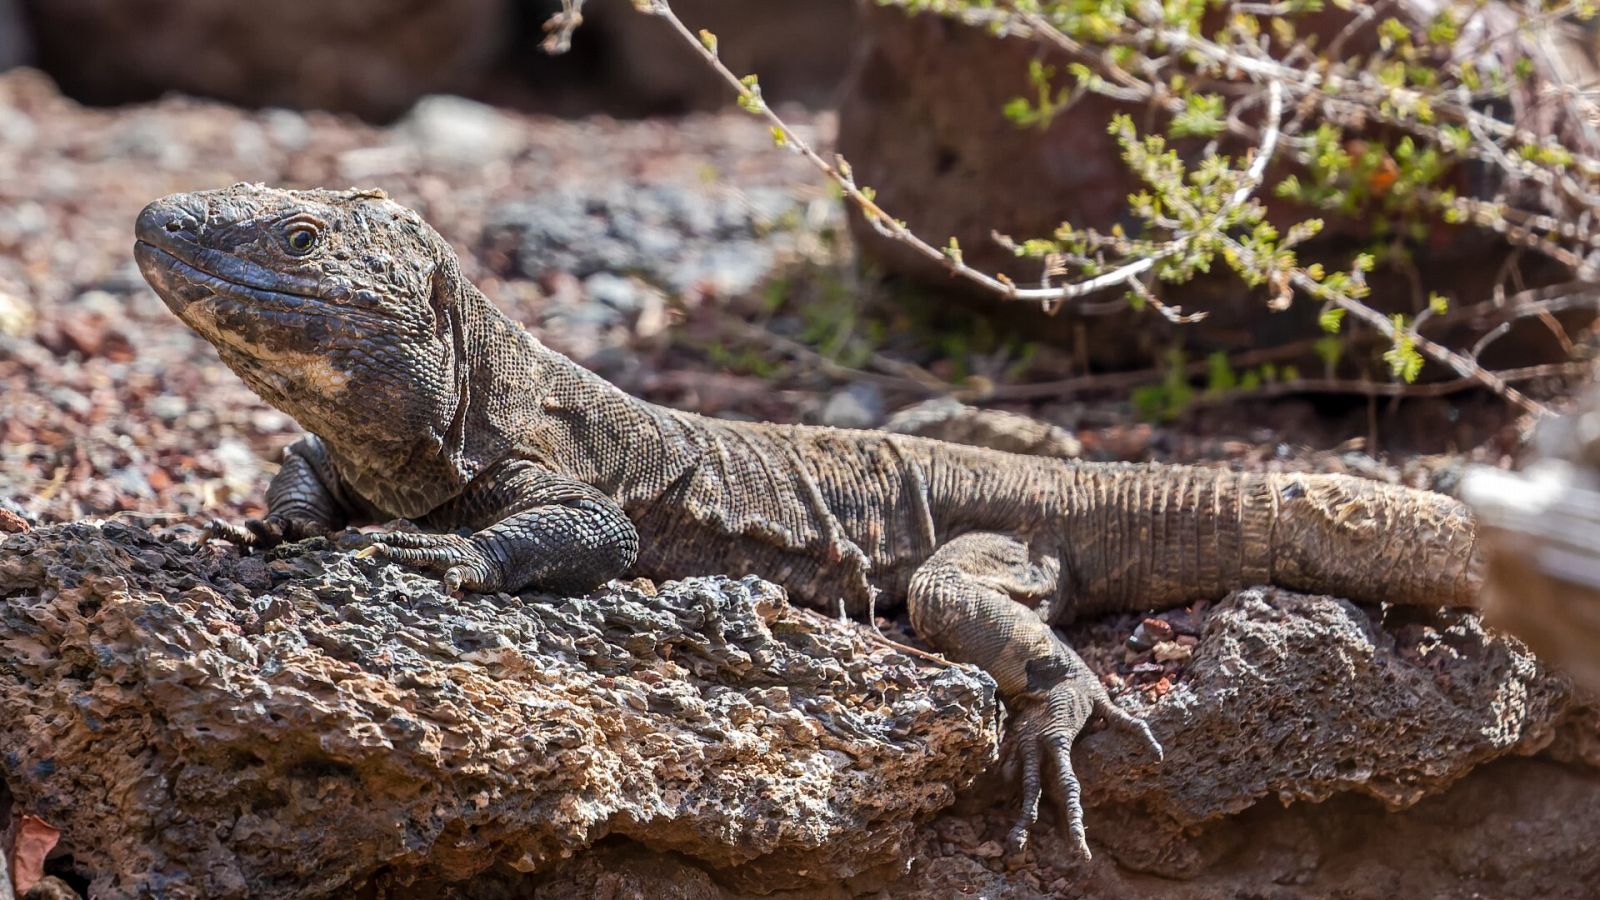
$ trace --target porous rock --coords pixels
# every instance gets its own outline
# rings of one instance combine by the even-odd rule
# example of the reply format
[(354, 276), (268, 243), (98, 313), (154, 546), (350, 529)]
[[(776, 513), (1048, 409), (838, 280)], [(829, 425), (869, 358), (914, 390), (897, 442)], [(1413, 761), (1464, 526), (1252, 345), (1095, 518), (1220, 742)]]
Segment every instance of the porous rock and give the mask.
[(1192, 839), (1206, 828), (1267, 799), (1318, 803), (1345, 792), (1374, 798), (1393, 811), (1442, 792), (1477, 766), (1499, 757), (1536, 754), (1552, 742), (1578, 707), (1568, 680), (1544, 666), (1518, 640), (1487, 630), (1473, 613), (1391, 609), (1392, 622), (1374, 621), (1366, 609), (1339, 599), (1260, 587), (1233, 593), (1213, 609), (1182, 679), (1145, 713), (1167, 752), (1159, 764), (1124, 736), (1102, 733), (1083, 739), (1074, 757), (1085, 788), (1093, 836), (1129, 867), (1171, 876), (1194, 875), (1224, 851), (1226, 843)]
[(614, 584), (586, 598), (442, 594), (436, 579), (339, 552), (320, 540), (243, 558), (231, 549), (158, 539), (143, 528), (114, 522), (44, 527), (0, 543), (0, 767), (19, 808), (54, 824), (95, 897), (309, 897), (341, 894), (378, 874), (389, 885), (457, 882), (492, 866), (535, 873), (611, 834), (776, 885), (837, 878), (900, 859), (917, 823), (945, 805), (995, 757), (997, 711), (992, 682), (969, 669), (927, 667), (863, 637), (859, 628), (788, 607), (781, 590), (757, 579), (697, 578), (662, 585)]
[[(1211, 900), (1260, 896), (1299, 900), (1409, 896), (1588, 897), (1600, 872), (1591, 837), (1600, 826), (1600, 774), (1595, 771), (1595, 709), (1576, 700), (1514, 641), (1488, 633), (1468, 614), (1362, 608), (1336, 599), (1256, 588), (1234, 594), (1206, 615), (1198, 654), (1175, 687), (1145, 711), (1166, 746), (1166, 760), (1154, 763), (1136, 740), (1114, 729), (1088, 734), (1074, 755), (1088, 795), (1087, 825), (1096, 856), (1089, 865), (1068, 867), (1059, 821), (1040, 824), (1025, 860), (1004, 860), (1000, 845), (1015, 813), (1015, 792), (987, 775), (952, 809), (921, 830), (909, 849), (911, 872), (865, 872), (847, 881), (782, 896), (821, 900), (978, 896), (1016, 898), (1076, 897)], [(462, 900), (507, 900), (519, 897), (648, 896), (725, 900), (750, 894), (683, 856), (654, 852), (633, 843), (610, 843), (532, 877), (502, 870), (434, 895)], [(1073, 628), (1072, 639), (1092, 657), (1119, 650), (1118, 623), (1101, 622)]]

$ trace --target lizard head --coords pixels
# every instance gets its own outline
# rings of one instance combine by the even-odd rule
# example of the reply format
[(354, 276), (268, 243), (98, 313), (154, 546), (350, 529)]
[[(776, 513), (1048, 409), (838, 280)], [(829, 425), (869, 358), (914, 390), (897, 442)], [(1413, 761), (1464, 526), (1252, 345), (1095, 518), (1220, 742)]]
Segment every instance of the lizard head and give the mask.
[(148, 205), (137, 218), (135, 256), (144, 277), (177, 316), (216, 347), (220, 356), (257, 394), (330, 442), (409, 453), (422, 441), (443, 442), (457, 412), (458, 343), (463, 332), (453, 298), (459, 298), (462, 276), (453, 250), (422, 218), (376, 191), (293, 191), (237, 184), (227, 189), (167, 196)]

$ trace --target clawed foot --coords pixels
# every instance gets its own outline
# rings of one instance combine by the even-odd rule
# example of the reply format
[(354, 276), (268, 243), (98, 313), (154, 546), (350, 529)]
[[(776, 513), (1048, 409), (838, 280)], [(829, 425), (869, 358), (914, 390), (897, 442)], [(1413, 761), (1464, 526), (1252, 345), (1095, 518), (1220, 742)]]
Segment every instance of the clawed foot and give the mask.
[(443, 586), (451, 593), (464, 589), (476, 592), (492, 592), (500, 590), (504, 584), (500, 568), (471, 538), (450, 534), (391, 531), (361, 536), (364, 546), (356, 555), (363, 558), (373, 557), (426, 568), (443, 574)]
[(328, 530), (322, 523), (303, 519), (293, 519), (278, 515), (270, 514), (263, 518), (248, 518), (241, 524), (214, 518), (203, 530), (202, 541), (225, 540), (238, 546), (260, 549), (269, 549), (283, 543), (296, 541), (327, 534)]
[[(1007, 766), (1021, 765), (1023, 800), (1020, 815), (1007, 840), (1012, 854), (1023, 852), (1038, 818), (1041, 798), (1046, 789), (1050, 790), (1070, 833), (1073, 853), (1086, 862), (1093, 857), (1086, 841), (1080, 786), (1072, 767), (1071, 752), (1073, 742), (1092, 714), (1099, 714), (1112, 725), (1139, 734), (1159, 761), (1165, 754), (1145, 721), (1115, 706), (1091, 672), (1068, 679), (1043, 692), (1020, 698), (1014, 702), (1016, 713), (1012, 734), (1012, 757)], [(1046, 768), (1054, 775), (1047, 783), (1045, 778)]]

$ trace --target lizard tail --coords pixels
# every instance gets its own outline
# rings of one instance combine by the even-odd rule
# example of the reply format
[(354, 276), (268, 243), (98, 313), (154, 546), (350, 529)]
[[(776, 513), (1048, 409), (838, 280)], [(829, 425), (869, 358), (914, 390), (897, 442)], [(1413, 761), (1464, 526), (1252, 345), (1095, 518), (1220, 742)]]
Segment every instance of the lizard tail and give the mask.
[(1182, 466), (1130, 465), (1074, 469), (1067, 506), (1073, 511), (1067, 563), (1081, 607), (1146, 608), (1268, 583), (1303, 591), (1336, 595), (1358, 601), (1471, 606), (1482, 582), (1474, 519), (1465, 505), (1444, 495), (1339, 474), (1236, 473), (1220, 469)]
[(1272, 474), (1258, 477), (1266, 479), (1274, 504), (1262, 513), (1271, 517), (1273, 582), (1287, 587), (1335, 594), (1359, 601), (1462, 606), (1473, 605), (1483, 580), (1475, 519), (1463, 503), (1445, 495), (1341, 475)]

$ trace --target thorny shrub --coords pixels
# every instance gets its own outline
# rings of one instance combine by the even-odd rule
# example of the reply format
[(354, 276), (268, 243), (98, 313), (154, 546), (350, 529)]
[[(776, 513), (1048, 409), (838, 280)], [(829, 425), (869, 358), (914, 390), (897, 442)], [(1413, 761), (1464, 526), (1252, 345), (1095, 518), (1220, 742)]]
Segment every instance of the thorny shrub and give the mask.
[[(1530, 412), (1547, 411), (1511, 382), (1573, 368), (1538, 366), (1512, 372), (1491, 372), (1477, 358), (1504, 326), (1464, 351), (1425, 336), (1424, 323), (1451, 313), (1449, 300), (1434, 293), (1417, 315), (1383, 314), (1365, 301), (1376, 253), (1361, 253), (1346, 267), (1301, 258), (1297, 250), (1323, 229), (1319, 217), (1279, 228), (1269, 221), (1263, 197), (1270, 194), (1307, 208), (1395, 223), (1417, 235), (1438, 222), (1489, 229), (1564, 266), (1569, 278), (1553, 290), (1522, 291), (1493, 300), (1503, 321), (1596, 304), (1597, 268), (1590, 256), (1600, 245), (1591, 223), (1600, 193), (1600, 164), (1585, 137), (1600, 117), (1585, 85), (1563, 81), (1561, 60), (1543, 59), (1556, 29), (1584, 29), (1596, 13), (1595, 3), (1498, 0), (1328, 0), (1244, 0), (875, 0), (913, 14), (939, 14), (999, 36), (1035, 41), (1069, 62), (1062, 68), (1035, 60), (1026, 72), (1031, 96), (1013, 98), (1003, 112), (1020, 127), (1046, 126), (1082, 96), (1095, 93), (1157, 112), (1156, 126), (1142, 131), (1127, 114), (1106, 123), (1143, 188), (1128, 198), (1136, 229), (1095, 230), (1063, 222), (1050, 234), (1021, 238), (993, 236), (1018, 256), (1039, 261), (1041, 280), (1033, 287), (968, 266), (956, 239), (932, 243), (877, 204), (871, 186), (857, 183), (846, 159), (823, 159), (763, 101), (758, 75), (733, 73), (721, 62), (714, 33), (689, 30), (665, 0), (634, 0), (640, 12), (661, 17), (736, 91), (740, 107), (768, 121), (775, 143), (805, 156), (839, 188), (876, 230), (1001, 296), (1056, 309), (1093, 293), (1116, 289), (1178, 323), (1199, 318), (1160, 301), (1155, 282), (1182, 283), (1220, 266), (1265, 292), (1273, 309), (1302, 300), (1321, 304), (1321, 328), (1336, 337), (1354, 320), (1382, 335), (1396, 394), (1418, 379), (1429, 359), (1451, 370), (1458, 384), (1479, 383)], [(550, 20), (547, 48), (561, 50), (579, 20), (583, 0), (563, 0), (563, 11)], [(1464, 197), (1446, 176), (1464, 163), (1489, 169), (1493, 190)], [(1554, 105), (1560, 127), (1536, 131), (1521, 124), (1533, 109)], [(1343, 16), (1331, 39), (1311, 31), (1308, 16)], [(1201, 152), (1179, 154), (1171, 141), (1200, 138)], [(1338, 353), (1339, 341), (1328, 340), (1323, 355)]]

